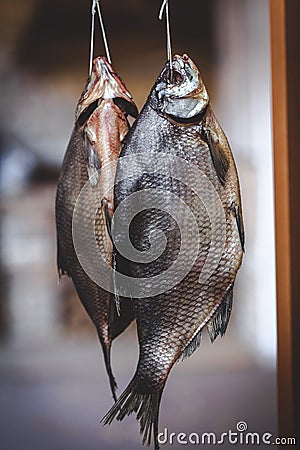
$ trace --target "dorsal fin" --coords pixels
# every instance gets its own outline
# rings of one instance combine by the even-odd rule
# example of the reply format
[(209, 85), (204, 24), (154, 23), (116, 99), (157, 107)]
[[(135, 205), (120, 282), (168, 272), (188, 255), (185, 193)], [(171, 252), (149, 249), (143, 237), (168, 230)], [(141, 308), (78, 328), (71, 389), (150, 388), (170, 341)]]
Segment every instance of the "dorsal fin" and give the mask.
[(212, 343), (215, 339), (219, 335), (223, 336), (225, 334), (228, 324), (232, 308), (233, 292), (233, 286), (231, 286), (226, 293), (222, 302), (215, 314), (212, 318), (207, 324), (207, 329)]
[(202, 332), (202, 328), (201, 328), (192, 339), (185, 348), (182, 353), (178, 359), (178, 361), (182, 360), (182, 361), (191, 356), (196, 350), (200, 345), (201, 343)]
[(236, 219), (241, 245), (243, 252), (245, 252), (245, 234), (243, 221), (242, 212), (240, 206), (233, 202), (232, 205), (232, 209), (234, 213)]

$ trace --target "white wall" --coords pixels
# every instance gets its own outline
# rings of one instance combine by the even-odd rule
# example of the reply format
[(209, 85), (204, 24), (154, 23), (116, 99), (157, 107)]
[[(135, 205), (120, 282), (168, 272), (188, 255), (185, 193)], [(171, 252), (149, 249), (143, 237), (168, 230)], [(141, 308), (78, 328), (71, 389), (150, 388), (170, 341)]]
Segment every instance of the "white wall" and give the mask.
[(238, 311), (236, 325), (242, 338), (249, 344), (249, 349), (263, 362), (274, 362), (276, 355), (276, 310), (275, 277), (274, 222), (273, 175), (271, 115), (271, 81), (268, 0), (215, 0), (216, 12), (215, 26), (218, 52), (218, 62), (215, 78), (217, 93), (214, 104), (217, 115), (230, 141), (239, 170), (243, 203), (246, 234), (246, 252), (242, 268), (238, 276), (235, 307)]

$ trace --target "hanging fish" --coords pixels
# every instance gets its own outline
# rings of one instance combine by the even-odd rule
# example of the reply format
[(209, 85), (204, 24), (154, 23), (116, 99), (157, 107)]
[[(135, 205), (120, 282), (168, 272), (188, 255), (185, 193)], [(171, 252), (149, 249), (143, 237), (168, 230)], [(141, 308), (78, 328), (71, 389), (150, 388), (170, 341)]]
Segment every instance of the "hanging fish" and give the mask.
[[(187, 55), (172, 58), (172, 71), (168, 62), (157, 80), (137, 120), (125, 139), (118, 164), (117, 179), (121, 180), (115, 188), (115, 207), (120, 206), (132, 193), (152, 192), (153, 205), (136, 215), (130, 224), (130, 238), (136, 250), (146, 253), (160, 245), (162, 231), (166, 240), (165, 249), (155, 261), (134, 262), (116, 253), (118, 271), (132, 277), (150, 280), (161, 272), (166, 273), (178, 257), (180, 250), (181, 230), (172, 216), (172, 209), (183, 225), (183, 230), (188, 233), (193, 219), (197, 223), (199, 238), (197, 242), (185, 235), (185, 254), (179, 270), (184, 270), (185, 260), (198, 248), (193, 266), (186, 276), (178, 283), (170, 278), (170, 289), (166, 288), (165, 292), (133, 299), (137, 322), (140, 356), (134, 377), (115, 404), (103, 419), (104, 424), (110, 424), (113, 419), (122, 420), (125, 416), (135, 412), (140, 423), (140, 431), (143, 436), (143, 444), (150, 444), (152, 437), (158, 450), (158, 420), (161, 397), (169, 373), (175, 362), (191, 355), (199, 345), (202, 331), (206, 326), (212, 342), (226, 331), (232, 307), (233, 287), (237, 272), (241, 264), (244, 248), (244, 233), (238, 176), (230, 146), (213, 112), (206, 89), (196, 66)], [(219, 199), (224, 216), (224, 228), (216, 224), (213, 237), (215, 248), (220, 250), (218, 259), (215, 254), (209, 256), (212, 247), (211, 220), (204, 203), (212, 207), (216, 194)], [(122, 157), (134, 157), (147, 154), (147, 159), (155, 161), (153, 169), (137, 167), (137, 175), (126, 178)], [(123, 209), (124, 222), (114, 224), (114, 237), (117, 242), (122, 242), (126, 217), (130, 221), (131, 209)], [(191, 169), (186, 171), (184, 180), (179, 180), (176, 174), (176, 161), (184, 161)], [(203, 186), (202, 199), (198, 200), (193, 188), (196, 182), (202, 183), (202, 179), (213, 187), (207, 190)], [(204, 282), (199, 282), (199, 275), (206, 264), (211, 273)], [(164, 158), (164, 170), (160, 174), (155, 167)], [(194, 168), (204, 175), (195, 181)], [(174, 205), (174, 194), (184, 201)], [(184, 204), (189, 206), (191, 214), (187, 216)], [(119, 286), (120, 291), (126, 292), (126, 286)], [(166, 154), (171, 164), (167, 165)]]
[[(118, 315), (111, 300), (111, 294), (97, 285), (87, 274), (81, 265), (75, 252), (72, 233), (72, 220), (76, 201), (84, 185), (89, 182), (94, 189), (99, 189), (102, 182), (110, 186), (110, 179), (100, 180), (101, 167), (118, 158), (121, 148), (121, 144), (129, 129), (127, 114), (137, 117), (138, 112), (130, 94), (121, 80), (105, 57), (96, 57), (93, 62), (92, 71), (77, 106), (75, 117), (75, 124), (63, 162), (57, 188), (56, 201), (57, 253), (57, 261), (59, 276), (68, 275), (72, 280), (80, 299), (96, 328), (102, 346), (106, 368), (109, 376), (112, 393), (115, 400), (116, 383), (112, 373), (110, 361), (110, 350), (112, 340), (122, 332), (133, 319), (133, 313), (130, 301), (124, 302), (122, 306), (122, 316)], [(110, 220), (113, 213), (113, 193), (111, 189), (106, 196), (101, 199), (95, 222), (95, 235), (98, 244), (102, 249), (108, 264), (112, 263), (112, 245), (109, 234)], [(91, 213), (91, 196), (86, 195), (84, 203), (83, 223)], [(92, 245), (87, 235), (84, 242), (86, 246)], [(114, 179), (114, 173), (106, 172), (108, 177)]]

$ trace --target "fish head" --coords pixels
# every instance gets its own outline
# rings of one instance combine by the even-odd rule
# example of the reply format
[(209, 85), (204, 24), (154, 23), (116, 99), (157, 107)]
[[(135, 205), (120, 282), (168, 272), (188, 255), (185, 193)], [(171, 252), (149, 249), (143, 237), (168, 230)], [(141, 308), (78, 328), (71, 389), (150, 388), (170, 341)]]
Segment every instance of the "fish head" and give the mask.
[(172, 70), (170, 70), (170, 65), (168, 61), (160, 75), (154, 88), (154, 94), (156, 98), (156, 107), (162, 114), (181, 119), (190, 119), (202, 113), (205, 109), (209, 102), (209, 97), (201, 77), (198, 69), (188, 55), (184, 54), (183, 56), (175, 55), (172, 59)]
[(130, 93), (122, 80), (105, 57), (98, 57), (93, 60), (92, 71), (87, 81), (86, 87), (82, 93), (77, 106), (75, 116), (76, 121), (79, 125), (83, 125), (92, 113), (103, 100), (113, 100), (114, 102), (124, 114), (128, 114), (136, 118), (138, 115), (138, 111)]

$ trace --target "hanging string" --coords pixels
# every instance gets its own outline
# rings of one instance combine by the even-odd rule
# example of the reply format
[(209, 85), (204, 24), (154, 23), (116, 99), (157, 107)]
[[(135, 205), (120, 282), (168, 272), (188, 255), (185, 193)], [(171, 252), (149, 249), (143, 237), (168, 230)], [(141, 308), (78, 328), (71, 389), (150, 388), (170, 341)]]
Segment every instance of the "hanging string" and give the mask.
[(95, 20), (96, 4), (96, 0), (92, 0), (92, 4), (91, 13), (92, 17), (91, 24), (91, 28), (90, 47), (90, 52), (89, 71), (89, 75), (91, 75), (92, 71), (92, 67), (94, 51), (94, 36)]
[(97, 9), (98, 13), (99, 20), (102, 33), (102, 36), (106, 54), (107, 59), (110, 64), (112, 63), (111, 59), (108, 44), (106, 36), (106, 34), (103, 21), (102, 16), (100, 5), (100, 1), (98, 0), (96, 0)]
[(167, 44), (167, 57), (169, 61), (170, 69), (170, 79), (171, 81), (173, 77), (172, 60), (172, 53), (171, 34), (170, 27), (169, 6), (169, 1), (167, 0), (163, 0), (163, 2), (160, 9), (159, 16), (159, 20), (162, 20), (164, 11), (165, 11), (166, 17), (166, 24)]
[(94, 52), (94, 46), (95, 24), (95, 17), (96, 9), (97, 9), (102, 35), (105, 51), (108, 62), (111, 64), (111, 60), (106, 34), (104, 25), (100, 6), (100, 1), (98, 0), (92, 0), (91, 15), (92, 15), (91, 28), (90, 49), (89, 75), (91, 75), (92, 71), (92, 67)]

